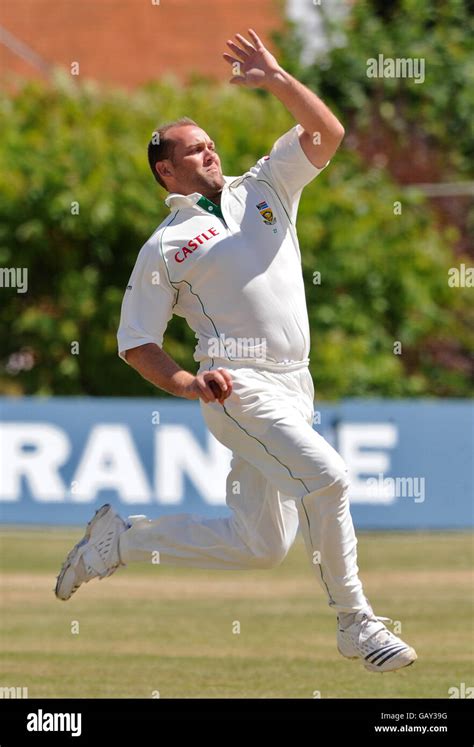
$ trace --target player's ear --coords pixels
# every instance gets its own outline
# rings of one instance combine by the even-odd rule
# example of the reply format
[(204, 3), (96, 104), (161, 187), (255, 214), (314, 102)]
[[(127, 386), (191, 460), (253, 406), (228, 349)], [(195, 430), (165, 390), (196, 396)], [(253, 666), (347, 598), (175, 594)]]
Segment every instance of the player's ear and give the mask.
[(159, 176), (163, 178), (164, 177), (168, 177), (173, 175), (172, 165), (168, 158), (164, 160), (155, 162), (155, 169)]

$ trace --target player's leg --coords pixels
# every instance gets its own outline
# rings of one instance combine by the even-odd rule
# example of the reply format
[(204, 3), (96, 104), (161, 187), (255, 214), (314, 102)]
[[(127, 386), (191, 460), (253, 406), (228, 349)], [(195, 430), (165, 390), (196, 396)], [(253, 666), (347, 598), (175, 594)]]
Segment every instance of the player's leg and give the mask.
[(159, 553), (159, 563), (169, 565), (229, 570), (237, 570), (271, 567), (281, 562), (294, 540), (298, 526), (298, 512), (294, 500), (281, 495), (274, 485), (268, 482), (259, 470), (234, 453), (226, 483), (226, 502), (232, 513), (227, 518), (208, 519), (192, 514), (174, 514), (151, 520), (145, 517), (129, 518), (133, 525), (120, 537), (120, 553), (124, 562), (153, 562), (153, 556)]
[(235, 570), (271, 567), (281, 562), (294, 540), (298, 526), (298, 513), (294, 499), (281, 495), (274, 485), (268, 482), (259, 470), (235, 454), (227, 480), (227, 504), (231, 511), (229, 518), (207, 519), (190, 514), (174, 514), (152, 520), (144, 516), (129, 517), (126, 524), (109, 505), (102, 507), (88, 524), (85, 537), (70, 552), (63, 565), (56, 584), (56, 596), (66, 601), (81, 585), (96, 577), (102, 578), (111, 574), (120, 566), (132, 562), (145, 562), (204, 568)]
[(358, 574), (357, 559), (357, 543), (349, 508), (347, 470), (342, 458), (312, 426), (313, 411), (312, 384), (307, 368), (286, 374), (243, 370), (233, 371), (233, 393), (222, 406), (212, 403), (202, 408), (208, 426), (219, 440), (234, 451), (238, 449), (241, 456), (256, 467), (283, 494), (296, 498), (303, 534), (312, 565), (332, 607), (339, 612), (354, 612), (365, 608), (367, 603)]
[[(415, 651), (389, 631), (375, 615), (366, 598), (358, 575), (357, 556), (357, 542), (349, 509), (347, 468), (339, 454), (312, 428), (313, 408), (313, 387), (308, 370), (285, 373), (234, 372), (233, 393), (223, 406), (228, 419), (221, 431), (215, 426), (214, 433), (230, 449), (238, 442), (240, 454), (261, 471), (283, 494), (296, 496), (304, 539), (312, 565), (332, 607), (338, 615), (338, 649), (347, 658), (363, 658), (365, 667), (374, 671), (387, 671), (408, 665), (416, 659)], [(212, 427), (215, 419), (221, 420), (216, 406), (212, 403), (204, 410), (207, 426)]]

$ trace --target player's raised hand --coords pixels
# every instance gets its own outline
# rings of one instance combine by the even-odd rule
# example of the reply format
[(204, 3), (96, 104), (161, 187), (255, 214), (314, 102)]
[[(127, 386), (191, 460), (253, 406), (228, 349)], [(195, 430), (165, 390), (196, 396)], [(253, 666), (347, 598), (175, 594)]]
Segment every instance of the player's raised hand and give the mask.
[(240, 34), (234, 35), (240, 44), (240, 46), (229, 40), (227, 44), (233, 54), (223, 53), (224, 59), (231, 65), (233, 74), (229, 82), (232, 84), (264, 88), (274, 75), (281, 69), (275, 57), (269, 52), (253, 29), (248, 29), (248, 33), (252, 40), (252, 44)]

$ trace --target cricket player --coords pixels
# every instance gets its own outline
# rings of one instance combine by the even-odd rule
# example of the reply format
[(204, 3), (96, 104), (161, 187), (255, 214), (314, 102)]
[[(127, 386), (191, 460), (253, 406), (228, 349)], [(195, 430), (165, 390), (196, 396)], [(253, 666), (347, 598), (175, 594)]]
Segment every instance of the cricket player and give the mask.
[[(141, 249), (125, 292), (118, 335), (119, 355), (150, 383), (177, 396), (199, 401), (208, 430), (233, 453), (226, 494), (231, 518), (207, 519), (186, 513), (154, 519), (136, 515), (124, 520), (106, 503), (89, 522), (85, 536), (68, 555), (57, 580), (56, 595), (66, 601), (83, 582), (110, 575), (121, 566), (158, 557), (161, 563), (212, 569), (261, 569), (276, 566), (285, 558), (300, 525), (312, 567), (337, 618), (337, 648), (344, 657), (362, 660), (366, 669), (378, 672), (393, 671), (411, 664), (417, 658), (414, 649), (393, 634), (373, 612), (358, 576), (356, 538), (349, 509), (347, 468), (341, 457), (313, 428), (314, 387), (308, 366), (310, 338), (300, 254), (295, 224), (302, 189), (327, 166), (345, 134), (341, 123), (315, 94), (287, 73), (278, 63), (251, 28), (248, 39), (238, 33), (223, 56), (232, 68), (231, 84), (264, 89), (278, 98), (298, 123), (275, 142), (270, 152), (241, 176), (224, 176), (213, 139), (192, 120), (185, 118), (158, 128), (149, 144), (148, 155), (153, 176), (166, 191), (170, 213)], [(200, 367), (195, 375), (180, 368), (162, 349), (163, 335), (173, 313), (184, 317), (198, 338), (194, 358)]]

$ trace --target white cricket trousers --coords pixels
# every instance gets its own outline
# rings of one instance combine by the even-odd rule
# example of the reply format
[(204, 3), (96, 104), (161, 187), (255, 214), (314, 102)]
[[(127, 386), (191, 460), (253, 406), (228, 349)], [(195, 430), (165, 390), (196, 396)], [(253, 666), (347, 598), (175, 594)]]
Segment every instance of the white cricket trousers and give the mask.
[(357, 543), (349, 507), (347, 469), (341, 457), (313, 427), (314, 387), (307, 364), (298, 364), (285, 372), (252, 368), (232, 367), (225, 361), (221, 365), (230, 370), (233, 380), (233, 393), (223, 404), (200, 402), (206, 424), (215, 437), (233, 452), (226, 488), (226, 502), (232, 513), (229, 518), (207, 519), (190, 514), (178, 514), (150, 520), (145, 517), (131, 518), (132, 526), (120, 536), (120, 554), (124, 563), (135, 561), (151, 562), (154, 556), (162, 564), (229, 570), (269, 568), (279, 564), (290, 549), (300, 524), (311, 564), (332, 608), (339, 612), (351, 612), (367, 607), (367, 602), (358, 576)]

